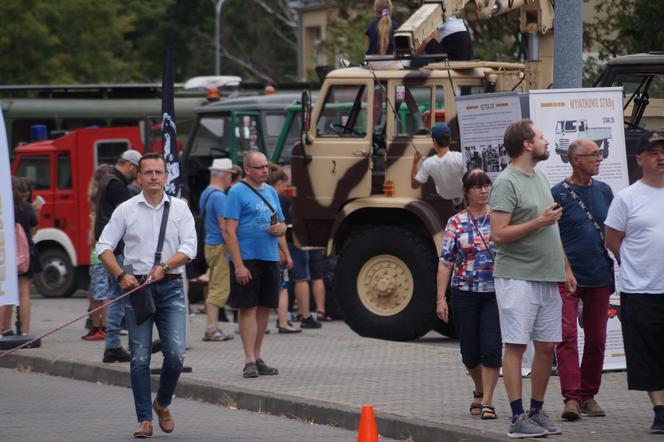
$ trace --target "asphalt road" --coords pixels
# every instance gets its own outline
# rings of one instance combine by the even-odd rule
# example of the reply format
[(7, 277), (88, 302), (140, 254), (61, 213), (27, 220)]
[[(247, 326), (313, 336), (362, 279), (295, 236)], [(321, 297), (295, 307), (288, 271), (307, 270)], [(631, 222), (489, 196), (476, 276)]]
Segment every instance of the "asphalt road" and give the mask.
[[(0, 439), (5, 442), (18, 441), (108, 441), (130, 440), (137, 426), (130, 389), (96, 383), (92, 383), (39, 374), (0, 369)], [(309, 424), (301, 421), (176, 398), (171, 407), (176, 426), (175, 431), (168, 435), (160, 431), (155, 419), (155, 432), (153, 438), (171, 441), (308, 441), (354, 441), (357, 437), (355, 432), (327, 426)]]

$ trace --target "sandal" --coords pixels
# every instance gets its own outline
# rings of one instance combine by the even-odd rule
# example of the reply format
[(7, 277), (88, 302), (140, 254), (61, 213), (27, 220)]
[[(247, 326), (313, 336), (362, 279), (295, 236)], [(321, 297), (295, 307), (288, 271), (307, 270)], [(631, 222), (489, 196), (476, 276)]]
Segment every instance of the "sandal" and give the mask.
[[(473, 402), (470, 404), (469, 411), (472, 417), (473, 416), (480, 416), (482, 411), (483, 405), (479, 402)], [(480, 399), (483, 397), (483, 393), (477, 392), (478, 391), (473, 391), (473, 398), (476, 399)]]
[(211, 331), (206, 330), (205, 335), (204, 333), (203, 341), (210, 341), (221, 342), (231, 340), (235, 337), (234, 336), (225, 334), (218, 328)]
[(480, 418), (484, 420), (497, 419), (497, 415), (495, 411), (495, 407), (488, 405), (484, 404), (486, 405), (482, 405)]
[(320, 322), (329, 322), (333, 321), (333, 318), (327, 315), (326, 314), (325, 312), (321, 311), (316, 311), (317, 320)]

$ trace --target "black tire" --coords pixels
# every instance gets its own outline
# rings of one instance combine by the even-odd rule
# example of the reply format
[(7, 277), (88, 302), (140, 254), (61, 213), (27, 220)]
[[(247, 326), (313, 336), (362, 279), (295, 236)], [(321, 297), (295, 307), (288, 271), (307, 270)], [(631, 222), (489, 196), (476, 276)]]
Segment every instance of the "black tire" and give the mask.
[[(436, 317), (435, 308), (437, 258), (432, 241), (404, 228), (379, 226), (372, 228), (355, 235), (349, 239), (338, 258), (335, 279), (335, 294), (346, 323), (357, 333), (362, 336), (388, 340), (405, 341), (417, 339), (431, 330)], [(404, 300), (393, 314), (380, 314), (370, 310), (362, 299), (358, 290), (358, 279), (363, 268), (373, 258), (399, 261), (406, 265), (404, 275), (412, 277), (413, 287), (406, 293), (413, 293), (409, 301)], [(396, 300), (396, 296), (387, 296), (382, 299)]]
[(62, 248), (52, 247), (39, 252), (40, 263), (42, 268), (42, 272), (36, 274), (34, 279), (35, 285), (38, 291), (42, 296), (47, 298), (64, 297), (69, 297), (76, 291), (77, 287), (76, 272), (68, 255)]

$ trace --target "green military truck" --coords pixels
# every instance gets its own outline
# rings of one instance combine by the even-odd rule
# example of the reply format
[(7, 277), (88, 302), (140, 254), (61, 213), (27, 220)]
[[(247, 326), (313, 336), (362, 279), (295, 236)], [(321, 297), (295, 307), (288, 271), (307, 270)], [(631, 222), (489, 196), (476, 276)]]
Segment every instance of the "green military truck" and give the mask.
[(209, 183), (209, 168), (214, 158), (231, 158), (234, 163), (240, 163), (245, 153), (251, 150), (260, 150), (275, 164), (286, 164), (290, 159), (290, 150), (300, 136), (300, 113), (301, 109), (299, 93), (283, 93), (274, 95), (260, 96), (251, 96), (227, 99), (217, 103), (211, 103), (196, 109), (196, 118), (185, 149), (182, 163), (184, 179), (191, 191), (191, 202), (196, 212), (198, 198), (203, 190)]

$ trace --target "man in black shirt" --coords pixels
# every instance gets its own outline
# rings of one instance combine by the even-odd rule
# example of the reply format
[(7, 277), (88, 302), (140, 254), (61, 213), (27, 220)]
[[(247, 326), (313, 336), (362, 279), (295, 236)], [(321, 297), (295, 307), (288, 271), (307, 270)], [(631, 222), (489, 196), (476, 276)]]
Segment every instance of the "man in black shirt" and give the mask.
[[(123, 153), (109, 173), (101, 182), (97, 196), (96, 213), (94, 231), (96, 240), (98, 241), (102, 231), (110, 219), (115, 208), (131, 197), (128, 186), (137, 175), (141, 153), (135, 150), (128, 150)], [(122, 348), (122, 344), (120, 339), (121, 323), (124, 317), (125, 307), (125, 300), (112, 304), (108, 307), (103, 362), (107, 363), (114, 362), (130, 362), (130, 354)], [(122, 290), (113, 278), (109, 276), (112, 288), (112, 297), (114, 298), (122, 294)], [(114, 252), (121, 266), (122, 265), (123, 243), (119, 243)]]

